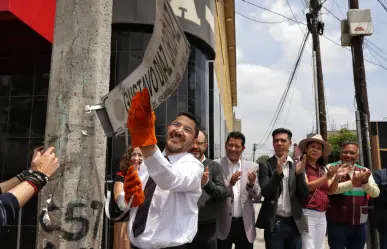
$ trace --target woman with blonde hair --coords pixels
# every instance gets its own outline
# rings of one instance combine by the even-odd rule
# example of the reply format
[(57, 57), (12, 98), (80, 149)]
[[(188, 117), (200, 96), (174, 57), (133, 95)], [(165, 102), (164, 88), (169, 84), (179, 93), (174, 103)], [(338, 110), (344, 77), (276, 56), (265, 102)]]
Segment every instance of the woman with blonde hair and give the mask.
[(347, 174), (349, 170), (346, 166), (336, 167), (331, 167), (327, 170), (324, 164), (323, 158), (329, 156), (332, 151), (331, 145), (323, 140), (321, 135), (318, 134), (310, 138), (303, 139), (299, 144), (300, 151), (303, 153), (300, 164), (305, 168), (305, 175), (306, 181), (309, 191), (309, 195), (303, 204), (303, 210), (308, 222), (308, 230), (302, 234), (302, 249), (324, 249), (324, 240), (326, 232), (327, 223), (325, 214), (329, 203), (328, 194), (332, 194), (336, 192), (340, 177)]
[[(128, 150), (122, 157), (119, 164), (119, 171), (116, 175), (113, 182), (114, 186), (113, 193), (114, 191), (114, 201), (116, 208), (122, 211), (127, 210), (127, 205), (125, 201), (124, 184), (124, 176), (128, 170), (129, 167), (133, 165), (138, 171), (143, 161), (143, 156), (140, 149), (137, 147), (135, 148), (129, 148)], [(129, 218), (129, 211), (120, 219), (114, 222), (114, 249), (130, 249), (130, 243), (128, 238), (127, 225)]]

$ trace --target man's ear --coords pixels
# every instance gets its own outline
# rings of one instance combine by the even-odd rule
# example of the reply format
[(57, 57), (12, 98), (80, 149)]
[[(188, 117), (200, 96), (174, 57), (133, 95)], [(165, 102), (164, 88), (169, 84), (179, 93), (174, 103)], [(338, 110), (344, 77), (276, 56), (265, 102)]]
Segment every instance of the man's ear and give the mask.
[(205, 149), (203, 150), (207, 150), (208, 146), (208, 142), (205, 142)]

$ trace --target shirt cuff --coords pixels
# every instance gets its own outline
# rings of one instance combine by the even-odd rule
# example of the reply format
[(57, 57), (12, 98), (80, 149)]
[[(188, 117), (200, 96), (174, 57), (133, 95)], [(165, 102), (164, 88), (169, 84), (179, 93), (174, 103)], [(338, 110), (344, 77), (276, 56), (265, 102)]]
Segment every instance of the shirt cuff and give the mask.
[(209, 180), (209, 178), (208, 178), (206, 183), (200, 187), (202, 187), (202, 188), (206, 186), (208, 184)]

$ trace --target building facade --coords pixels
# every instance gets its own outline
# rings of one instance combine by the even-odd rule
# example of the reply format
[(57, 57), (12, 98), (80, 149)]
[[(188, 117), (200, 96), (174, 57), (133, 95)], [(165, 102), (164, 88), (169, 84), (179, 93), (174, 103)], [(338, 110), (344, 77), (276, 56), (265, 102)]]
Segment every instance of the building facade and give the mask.
[[(5, 181), (29, 166), (33, 148), (43, 145), (46, 122), (47, 99), (49, 86), (53, 26), (55, 7), (55, 0), (39, 0), (40, 6), (46, 6), (45, 14), (35, 15), (35, 19), (18, 8), (13, 7), (30, 5), (31, 1), (19, 0), (0, 0), (0, 75), (0, 181)], [(211, 0), (198, 1), (190, 0), (170, 0), (171, 5), (183, 28), (191, 45), (191, 53), (185, 74), (178, 90), (164, 103), (155, 110), (157, 118), (156, 125), (156, 133), (160, 148), (164, 147), (164, 133), (167, 126), (179, 112), (191, 112), (199, 119), (202, 129), (209, 134), (209, 156), (215, 158), (224, 156), (225, 135), (234, 129), (233, 107), (237, 105), (236, 88), (235, 22), (233, 9), (234, 0), (226, 0), (222, 2)], [(135, 70), (139, 65), (152, 33), (155, 10), (154, 0), (113, 0), (113, 18), (111, 42), (110, 89), (112, 89)], [(37, 226), (39, 226), (37, 215), (38, 197), (34, 197), (26, 206), (19, 211), (17, 220), (8, 225), (1, 236), (2, 247), (9, 249), (35, 248)], [(107, 139), (106, 180), (110, 180), (117, 170), (117, 164), (127, 145), (125, 135)], [(105, 218), (104, 227), (104, 234), (101, 248), (111, 248), (113, 236), (112, 224)], [(35, 6), (30, 6), (29, 12), (39, 11)]]
[(382, 168), (387, 168), (387, 121), (376, 121), (370, 123), (371, 127), (371, 135), (370, 133), (372, 152), (372, 164), (373, 170), (384, 169)]

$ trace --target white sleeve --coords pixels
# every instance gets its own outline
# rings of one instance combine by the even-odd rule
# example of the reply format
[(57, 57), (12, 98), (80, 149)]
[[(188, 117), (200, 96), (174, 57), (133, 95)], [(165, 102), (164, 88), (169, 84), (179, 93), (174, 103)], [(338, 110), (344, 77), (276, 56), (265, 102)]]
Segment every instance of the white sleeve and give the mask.
[(125, 194), (123, 190), (118, 197), (116, 201), (117, 204), (120, 210), (122, 211), (126, 210), (127, 206), (127, 205), (125, 201)]
[(171, 164), (164, 156), (159, 149), (150, 157), (144, 159), (144, 162), (147, 168), (149, 174), (158, 186), (162, 189), (172, 191), (181, 192), (192, 191), (196, 191), (201, 189), (201, 178), (203, 174), (204, 170), (203, 166), (199, 161), (188, 158), (187, 160), (183, 159), (179, 160), (177, 163)]

